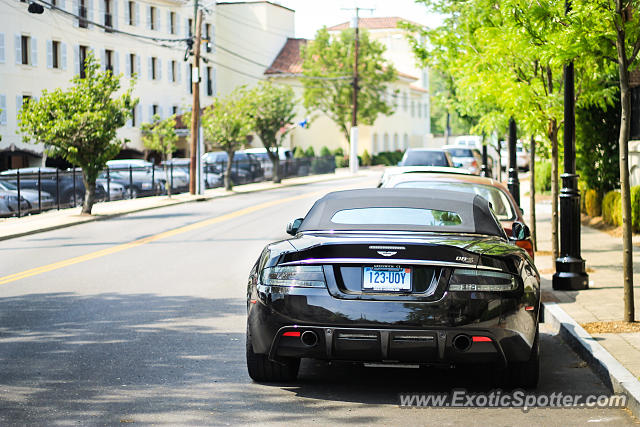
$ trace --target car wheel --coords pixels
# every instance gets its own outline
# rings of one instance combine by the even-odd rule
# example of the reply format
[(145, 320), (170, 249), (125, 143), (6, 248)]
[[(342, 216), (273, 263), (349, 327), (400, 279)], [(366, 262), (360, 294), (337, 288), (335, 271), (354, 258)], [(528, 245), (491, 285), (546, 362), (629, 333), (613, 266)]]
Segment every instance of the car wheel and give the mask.
[(138, 197), (138, 192), (136, 188), (134, 187), (130, 187), (132, 188), (127, 187), (125, 191), (124, 198), (127, 199), (134, 199)]
[(533, 346), (529, 360), (522, 362), (513, 363), (507, 368), (509, 385), (514, 388), (535, 389), (537, 386), (539, 380), (540, 362), (539, 337), (539, 333), (536, 329), (536, 334)]
[(300, 359), (291, 359), (281, 362), (275, 362), (268, 359), (267, 355), (254, 353), (251, 341), (251, 336), (247, 327), (246, 340), (246, 359), (249, 376), (256, 382), (288, 382), (296, 380), (300, 362)]

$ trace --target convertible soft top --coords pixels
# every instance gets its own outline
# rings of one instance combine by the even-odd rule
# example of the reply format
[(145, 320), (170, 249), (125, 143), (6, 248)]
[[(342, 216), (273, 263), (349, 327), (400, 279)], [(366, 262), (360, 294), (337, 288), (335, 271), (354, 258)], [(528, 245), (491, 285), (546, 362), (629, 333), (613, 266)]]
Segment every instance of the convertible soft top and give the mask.
[[(315, 203), (302, 222), (299, 231), (348, 231), (352, 230), (452, 232), (491, 235), (506, 237), (504, 230), (493, 213), (489, 202), (481, 196), (469, 193), (443, 190), (392, 188), (374, 188), (342, 191), (329, 193)], [(394, 215), (418, 218), (413, 212), (423, 213), (428, 211), (428, 215), (437, 214), (441, 219), (443, 212), (449, 220), (420, 223), (415, 221), (402, 219), (398, 221), (392, 220), (377, 224), (375, 218), (389, 217)], [(384, 215), (376, 216), (381, 210)], [(362, 220), (357, 219), (360, 211)]]

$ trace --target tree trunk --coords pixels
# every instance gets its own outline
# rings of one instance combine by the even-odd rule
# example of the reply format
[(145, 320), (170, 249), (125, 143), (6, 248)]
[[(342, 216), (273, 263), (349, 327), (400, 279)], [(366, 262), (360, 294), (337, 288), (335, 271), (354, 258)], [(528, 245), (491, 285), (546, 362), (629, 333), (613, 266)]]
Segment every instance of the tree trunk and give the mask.
[(625, 33), (619, 30), (617, 37), (618, 65), (619, 69), (621, 101), (621, 123), (619, 137), (619, 153), (622, 213), (623, 243), (623, 277), (624, 299), (624, 321), (631, 322), (635, 321), (633, 278), (632, 239), (632, 228), (629, 171), (628, 152), (628, 144), (630, 133), (631, 95), (629, 85), (628, 61), (625, 49)]
[(536, 210), (535, 193), (535, 150), (536, 144), (535, 140), (533, 136), (531, 136), (530, 145), (530, 213), (530, 220), (531, 234), (533, 242), (533, 250), (537, 252)]
[(93, 205), (95, 201), (95, 183), (96, 179), (87, 176), (87, 172), (83, 169), (82, 175), (83, 183), (85, 188), (85, 192), (81, 214), (91, 215)]
[(167, 192), (168, 198), (171, 198), (171, 183), (170, 178), (168, 165), (167, 165), (166, 161), (162, 163), (164, 163), (165, 181), (165, 185)]
[(278, 147), (276, 147), (276, 151), (277, 152), (273, 153), (270, 148), (267, 148), (267, 153), (272, 163), (273, 171), (272, 182), (277, 184), (281, 183), (280, 168), (280, 162), (278, 150)]
[(559, 256), (559, 243), (558, 234), (559, 212), (558, 206), (559, 200), (558, 164), (558, 128), (556, 119), (551, 119), (549, 123), (548, 136), (551, 143), (551, 158), (552, 162), (551, 179), (552, 207), (552, 219), (551, 223), (552, 231), (552, 251), (553, 263)]
[(231, 177), (231, 173), (233, 164), (233, 160), (235, 152), (233, 150), (231, 151), (227, 151), (228, 156), (228, 160), (226, 166), (224, 176), (224, 182), (225, 190), (228, 191), (232, 191), (233, 185), (233, 183)]

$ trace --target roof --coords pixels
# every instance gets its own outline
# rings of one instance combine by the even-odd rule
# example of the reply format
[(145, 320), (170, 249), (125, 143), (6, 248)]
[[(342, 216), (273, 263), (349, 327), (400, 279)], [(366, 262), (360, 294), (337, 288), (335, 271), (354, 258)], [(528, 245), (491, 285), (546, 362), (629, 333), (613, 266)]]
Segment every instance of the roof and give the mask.
[[(372, 188), (333, 192), (316, 201), (304, 219), (299, 229), (301, 231), (326, 231), (330, 230), (343, 231), (363, 230), (380, 231), (406, 231), (447, 232), (491, 235), (506, 237), (503, 229), (492, 212), (488, 201), (478, 195), (460, 192), (440, 190), (404, 189), (389, 188)], [(340, 211), (364, 208), (392, 208), (429, 209), (455, 213), (461, 218), (461, 223), (454, 225), (438, 225), (428, 224), (425, 217), (425, 225), (405, 224), (349, 224), (332, 222), (334, 215)]]
[(426, 89), (415, 85), (409, 85), (410, 89), (419, 92), (426, 93), (430, 92)]
[[(370, 30), (381, 29), (398, 28), (398, 22), (408, 22), (417, 25), (421, 25), (414, 22), (398, 17), (372, 17), (370, 18), (359, 18), (358, 23), (359, 28), (370, 29)], [(350, 22), (344, 22), (328, 28), (329, 31), (338, 31), (350, 28), (351, 24)]]
[(307, 39), (297, 38), (288, 38), (284, 45), (269, 68), (265, 72), (266, 75), (282, 74), (298, 74), (302, 73), (302, 60), (300, 52), (300, 48), (309, 41)]

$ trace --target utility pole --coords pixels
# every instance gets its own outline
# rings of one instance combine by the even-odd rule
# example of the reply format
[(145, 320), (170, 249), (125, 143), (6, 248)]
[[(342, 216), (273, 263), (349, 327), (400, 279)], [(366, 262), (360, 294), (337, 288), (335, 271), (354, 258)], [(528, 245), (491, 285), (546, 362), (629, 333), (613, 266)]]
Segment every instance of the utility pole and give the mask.
[(195, 18), (195, 40), (193, 45), (194, 53), (192, 72), (192, 84), (193, 98), (191, 124), (190, 157), (190, 175), (189, 188), (190, 194), (195, 195), (197, 191), (196, 181), (198, 180), (199, 172), (198, 174), (200, 158), (198, 156), (199, 146), (198, 142), (199, 138), (200, 106), (199, 93), (200, 72), (199, 68), (200, 58), (202, 11), (198, 9), (198, 0), (195, 0), (194, 10)]
[(359, 10), (367, 10), (372, 11), (375, 9), (365, 9), (356, 7), (351, 9), (343, 8), (343, 10), (355, 10), (355, 17), (352, 23), (352, 26), (355, 31), (354, 54), (353, 84), (352, 107), (352, 125), (350, 131), (350, 150), (349, 161), (350, 171), (354, 174), (358, 172), (358, 140), (359, 136), (357, 116), (358, 110), (359, 73), (358, 71), (359, 57)]

